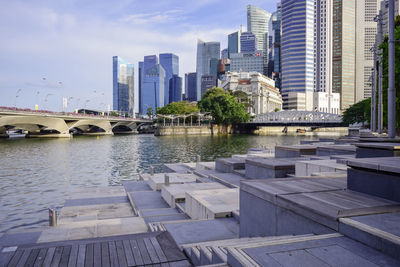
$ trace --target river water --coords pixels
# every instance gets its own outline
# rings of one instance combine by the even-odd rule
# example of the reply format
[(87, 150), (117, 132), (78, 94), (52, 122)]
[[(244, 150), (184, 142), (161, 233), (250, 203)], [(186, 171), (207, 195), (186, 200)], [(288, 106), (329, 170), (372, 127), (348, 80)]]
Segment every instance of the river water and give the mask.
[(273, 147), (278, 144), (297, 144), (303, 139), (314, 139), (318, 137), (306, 136), (257, 136), (251, 135), (207, 136), (180, 136), (156, 137), (152, 135), (124, 135), (120, 136), (86, 137), (75, 137), (71, 139), (0, 139), (0, 233), (10, 230), (19, 230), (32, 227), (43, 226), (47, 224), (47, 207), (54, 206), (60, 208), (71, 190), (79, 187), (106, 186), (120, 185), (122, 180), (132, 180), (138, 178), (138, 173), (148, 171), (150, 165), (155, 166), (156, 171), (161, 171), (163, 163), (185, 162), (196, 161), (197, 154), (201, 155), (202, 161), (211, 161), (219, 157), (229, 157), (233, 154), (245, 154), (249, 148)]

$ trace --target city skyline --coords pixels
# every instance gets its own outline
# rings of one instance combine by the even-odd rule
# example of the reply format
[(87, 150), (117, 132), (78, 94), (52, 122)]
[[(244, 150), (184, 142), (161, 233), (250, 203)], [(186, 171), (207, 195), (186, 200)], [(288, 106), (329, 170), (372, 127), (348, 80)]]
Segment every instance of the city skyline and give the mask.
[[(115, 3), (97, 0), (95, 5), (89, 1), (82, 2), (60, 1), (56, 3), (48, 1), (40, 1), (33, 4), (17, 1), (0, 3), (0, 32), (6, 42), (0, 43), (0, 105), (34, 108), (34, 104), (39, 104), (39, 108), (44, 108), (59, 111), (62, 106), (62, 95), (69, 100), (68, 110), (82, 107), (100, 109), (101, 105), (108, 104), (112, 105), (112, 56), (120, 56), (135, 65), (135, 96), (138, 96), (138, 62), (146, 55), (165, 53), (173, 53), (180, 57), (180, 77), (184, 77), (184, 73), (196, 71), (196, 42), (198, 37), (208, 41), (221, 42), (221, 49), (227, 48), (227, 35), (240, 29), (240, 25), (246, 26), (246, 8), (248, 4), (256, 5), (272, 13), (276, 8), (277, 1), (231, 1), (229, 7), (222, 1), (214, 0), (202, 1), (198, 3), (184, 3), (170, 0), (147, 4), (141, 4), (134, 1), (119, 1)], [(135, 106), (138, 111), (138, 97), (135, 97)]]

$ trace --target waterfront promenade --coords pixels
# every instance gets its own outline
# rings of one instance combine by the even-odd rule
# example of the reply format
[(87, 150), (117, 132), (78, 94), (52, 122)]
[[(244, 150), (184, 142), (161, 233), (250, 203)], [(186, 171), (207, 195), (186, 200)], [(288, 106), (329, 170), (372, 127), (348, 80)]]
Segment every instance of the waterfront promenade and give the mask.
[(305, 140), (296, 145), (279, 145), (274, 150), (264, 149), (249, 149), (248, 154), (240, 154), (210, 162), (175, 163), (165, 164), (162, 173), (151, 172), (140, 175), (140, 181), (125, 181), (122, 186), (80, 189), (71, 194), (60, 211), (57, 226), (25, 231), (21, 233), (9, 232), (0, 237), (0, 264), (12, 266), (16, 263), (48, 266), (52, 265), (73, 266), (134, 266), (160, 264), (167, 266), (197, 266), (215, 264), (219, 266), (292, 266), (296, 265), (317, 266), (400, 266), (400, 198), (400, 168), (400, 140), (352, 137), (334, 139)]

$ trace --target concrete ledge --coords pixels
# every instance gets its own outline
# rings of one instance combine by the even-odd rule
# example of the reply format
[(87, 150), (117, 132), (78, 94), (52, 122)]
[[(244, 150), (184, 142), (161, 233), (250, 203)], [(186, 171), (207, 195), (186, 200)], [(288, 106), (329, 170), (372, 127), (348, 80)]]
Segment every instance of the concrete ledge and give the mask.
[(237, 158), (220, 158), (216, 159), (215, 164), (215, 170), (221, 172), (227, 173), (231, 173), (235, 170), (245, 169), (245, 159), (236, 157)]
[(355, 154), (356, 152), (356, 147), (353, 145), (342, 145), (336, 144), (334, 145), (325, 145), (317, 146), (317, 148), (316, 155), (321, 156), (340, 155), (348, 155)]
[(310, 145), (289, 145), (287, 146), (276, 146), (275, 149), (275, 158), (290, 158), (299, 157), (303, 155), (315, 155), (316, 153), (316, 146)]

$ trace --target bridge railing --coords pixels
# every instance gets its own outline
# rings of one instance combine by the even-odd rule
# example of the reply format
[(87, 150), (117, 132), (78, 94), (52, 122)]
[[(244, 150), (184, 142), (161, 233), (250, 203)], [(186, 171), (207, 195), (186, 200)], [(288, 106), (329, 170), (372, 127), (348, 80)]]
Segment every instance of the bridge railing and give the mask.
[(342, 117), (338, 114), (326, 113), (322, 112), (306, 111), (280, 111), (276, 112), (271, 112), (257, 115), (250, 123), (273, 123), (271, 124), (300, 122), (304, 123), (306, 122), (315, 123), (342, 123)]

